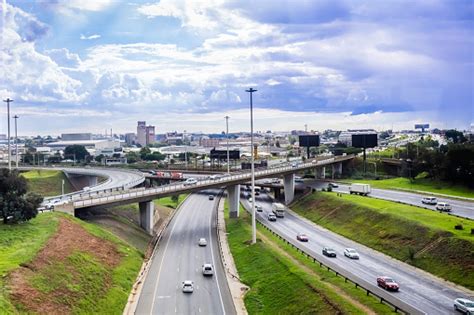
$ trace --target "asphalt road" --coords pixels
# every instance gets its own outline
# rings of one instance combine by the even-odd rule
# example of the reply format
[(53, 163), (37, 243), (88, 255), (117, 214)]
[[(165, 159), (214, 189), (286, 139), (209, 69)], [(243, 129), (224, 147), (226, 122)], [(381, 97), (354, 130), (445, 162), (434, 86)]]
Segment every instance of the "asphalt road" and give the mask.
[[(421, 204), (421, 199), (427, 195), (415, 193), (372, 188), (369, 196), (371, 197), (410, 204), (415, 206), (424, 207), (432, 210), (436, 210), (434, 205)], [(453, 199), (438, 197), (437, 198), (439, 202), (446, 202), (452, 205), (452, 209), (451, 213), (463, 217), (474, 219), (474, 202), (464, 201)], [(328, 182), (320, 181), (307, 181), (304, 185), (320, 189), (327, 186)], [(333, 188), (333, 191), (344, 193), (349, 193), (349, 185), (341, 184), (338, 183), (339, 188)]]
[[(262, 194), (255, 199), (263, 208), (263, 212), (257, 212), (258, 220), (267, 222), (279, 234), (289, 240), (295, 240), (298, 233), (305, 233), (309, 238), (309, 243), (299, 243), (300, 247), (330, 266), (337, 266), (370, 283), (376, 284), (376, 277), (382, 275), (393, 277), (400, 285), (400, 291), (390, 294), (413, 307), (427, 314), (457, 314), (453, 309), (453, 299), (460, 297), (474, 297), (474, 293), (467, 291), (463, 292), (459, 289), (440, 280), (424, 272), (341, 236), (316, 225), (296, 215), (287, 212), (285, 217), (274, 222), (267, 221), (267, 213), (271, 212), (271, 204), (272, 200), (267, 194)], [(351, 260), (343, 255), (343, 250), (348, 247), (355, 248), (360, 255), (360, 260)], [(321, 251), (326, 245), (337, 251), (337, 258), (328, 258), (322, 255)], [(248, 210), (250, 206), (245, 197), (241, 200)], [(385, 291), (380, 288), (374, 287), (377, 292)]]
[[(155, 254), (152, 258), (151, 266), (144, 283), (143, 289), (139, 298), (136, 314), (236, 314), (220, 257), (217, 241), (216, 214), (217, 197), (213, 202), (208, 199), (208, 193), (204, 193), (192, 194), (186, 199), (165, 231)], [(202, 268), (203, 263), (210, 263), (214, 265), (215, 273), (213, 277), (203, 277)], [(183, 280), (192, 280), (194, 284), (194, 290), (192, 294), (182, 292), (181, 285)], [(205, 247), (198, 247), (198, 240), (202, 237), (206, 238), (209, 244)], [(213, 194), (217, 193), (214, 189)]]

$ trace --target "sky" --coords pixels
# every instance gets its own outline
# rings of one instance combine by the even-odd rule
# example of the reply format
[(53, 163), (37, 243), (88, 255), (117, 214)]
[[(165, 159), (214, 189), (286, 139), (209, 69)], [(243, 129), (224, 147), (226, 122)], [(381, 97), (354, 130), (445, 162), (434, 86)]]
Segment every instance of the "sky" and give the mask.
[[(369, 128), (378, 129), (412, 129), (415, 123), (430, 123), (432, 127), (467, 129), (474, 120), (474, 0), (389, 0), (385, 1), (367, 0), (163, 0), (159, 1), (109, 0), (0, 0), (0, 97), (13, 99), (11, 114), (18, 115), (19, 135), (58, 135), (64, 132), (82, 132), (103, 133), (112, 128), (115, 133), (135, 132), (137, 119), (156, 126), (156, 131), (221, 132), (226, 128), (224, 116), (229, 115), (230, 132), (250, 130), (249, 94), (244, 91), (251, 86), (259, 90), (253, 94), (255, 130), (303, 130), (305, 123), (310, 130)], [(7, 133), (6, 105), (0, 107), (0, 133)]]

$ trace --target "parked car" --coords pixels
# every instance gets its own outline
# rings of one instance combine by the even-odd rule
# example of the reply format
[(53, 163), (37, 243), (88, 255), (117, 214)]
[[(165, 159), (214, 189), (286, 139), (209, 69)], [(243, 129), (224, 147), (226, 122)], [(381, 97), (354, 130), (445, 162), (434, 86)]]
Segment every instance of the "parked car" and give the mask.
[(336, 251), (328, 247), (324, 247), (322, 251), (322, 254), (328, 257), (335, 257), (337, 256)]
[(186, 280), (182, 282), (182, 292), (185, 293), (193, 293), (194, 288), (193, 287), (193, 281), (189, 280)]
[(198, 180), (197, 182), (197, 179), (193, 178), (189, 178), (185, 180), (184, 183), (185, 186), (197, 184)]
[(296, 238), (298, 238), (296, 239), (302, 242), (307, 242), (309, 241), (308, 236), (302, 233), (299, 233)]
[(346, 248), (344, 251), (344, 255), (349, 258), (354, 259), (359, 259), (359, 255), (355, 249), (351, 248)]
[(462, 298), (458, 298), (454, 300), (454, 309), (462, 312), (469, 315), (473, 315), (474, 313), (474, 301), (468, 299)]
[(263, 210), (262, 206), (259, 204), (255, 204), (256, 211), (258, 212), (262, 212)]
[(423, 204), (436, 205), (438, 203), (437, 198), (433, 197), (423, 197), (421, 201)]
[(392, 278), (385, 276), (380, 276), (378, 277), (377, 278), (377, 282), (378, 286), (390, 291), (398, 291), (399, 289), (399, 284), (395, 282)]
[(438, 202), (436, 205), (436, 210), (450, 212), (452, 209), (451, 205), (445, 202)]
[(205, 238), (200, 238), (198, 242), (198, 245), (201, 246), (207, 246), (207, 242)]
[(209, 195), (208, 198), (210, 200), (214, 200), (214, 195)]
[(276, 221), (277, 219), (275, 214), (273, 213), (269, 213), (267, 217), (269, 221)]
[(207, 263), (202, 265), (202, 272), (204, 276), (212, 276), (213, 274), (213, 268), (212, 264)]

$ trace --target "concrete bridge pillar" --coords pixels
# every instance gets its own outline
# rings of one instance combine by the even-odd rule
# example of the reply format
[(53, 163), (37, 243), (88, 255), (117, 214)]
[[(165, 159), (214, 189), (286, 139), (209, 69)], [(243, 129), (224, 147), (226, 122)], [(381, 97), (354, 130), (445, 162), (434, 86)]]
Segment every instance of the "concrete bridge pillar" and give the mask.
[(153, 200), (149, 201), (141, 202), (139, 204), (140, 222), (140, 226), (145, 230), (151, 235), (153, 234), (154, 216), (154, 205)]
[(275, 187), (274, 189), (273, 187), (274, 192), (274, 196), (276, 200), (280, 200), (281, 196), (281, 192), (280, 188)]
[(332, 164), (332, 177), (334, 180), (335, 175), (339, 175), (339, 177), (342, 173), (342, 162), (336, 164)]
[(228, 194), (229, 210), (229, 217), (231, 218), (235, 218), (239, 217), (240, 196), (240, 185), (234, 185), (232, 186), (228, 186), (227, 189)]
[(294, 198), (295, 184), (294, 180), (295, 174), (286, 174), (288, 175), (284, 175), (284, 190), (285, 200), (285, 204), (288, 204), (292, 202)]
[(88, 176), (89, 180), (89, 187), (92, 187), (97, 185), (98, 183), (98, 177), (96, 176)]

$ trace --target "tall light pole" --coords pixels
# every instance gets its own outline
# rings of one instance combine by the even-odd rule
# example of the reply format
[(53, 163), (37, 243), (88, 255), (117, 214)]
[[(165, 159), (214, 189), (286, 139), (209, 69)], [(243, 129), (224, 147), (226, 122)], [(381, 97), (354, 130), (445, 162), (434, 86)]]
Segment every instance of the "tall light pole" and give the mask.
[(17, 120), (19, 117), (20, 116), (16, 115), (13, 117), (15, 120), (15, 150), (16, 156), (15, 154), (16, 160), (16, 167), (18, 170), (18, 143), (17, 126)]
[(14, 101), (8, 97), (7, 99), (3, 101), (7, 103), (7, 119), (8, 137), (8, 167), (10, 171), (11, 169), (11, 156), (10, 137), (10, 103)]
[(251, 134), (251, 180), (252, 192), (251, 190), (252, 201), (251, 206), (252, 204), (252, 244), (256, 244), (256, 224), (255, 201), (255, 180), (254, 157), (254, 152), (253, 129), (253, 101), (252, 97), (253, 93), (257, 91), (256, 89), (251, 88), (245, 91), (248, 92), (250, 96), (250, 112)]
[(230, 165), (229, 144), (229, 128), (228, 121), (230, 117), (228, 116), (223, 117), (226, 119), (226, 129), (227, 147), (227, 173), (230, 174)]

